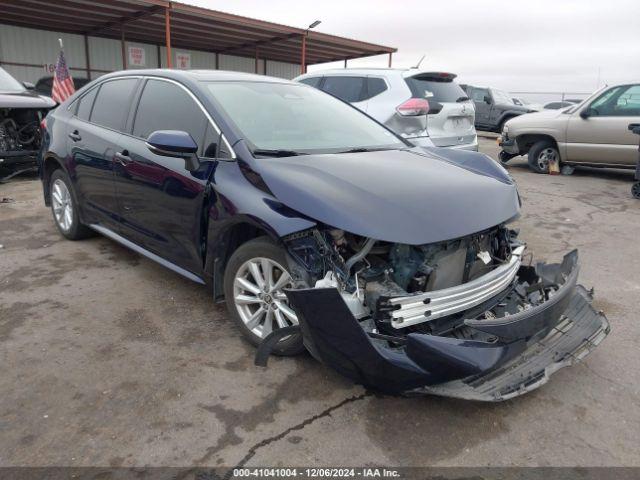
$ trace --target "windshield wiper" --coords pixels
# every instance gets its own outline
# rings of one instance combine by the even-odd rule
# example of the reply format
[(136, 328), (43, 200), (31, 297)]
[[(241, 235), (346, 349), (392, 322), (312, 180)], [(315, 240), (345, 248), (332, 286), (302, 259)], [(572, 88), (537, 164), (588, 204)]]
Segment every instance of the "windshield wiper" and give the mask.
[(289, 157), (294, 156), (307, 155), (307, 153), (292, 150), (280, 149), (256, 149), (251, 152), (255, 155), (267, 156), (272, 157)]
[(365, 152), (382, 151), (391, 150), (394, 148), (373, 148), (359, 147), (358, 147), (346, 150), (337, 152), (335, 152), (339, 154), (346, 153), (360, 153)]
[(463, 102), (468, 101), (471, 99), (467, 96), (462, 96), (458, 98), (457, 97), (456, 103), (460, 103)]

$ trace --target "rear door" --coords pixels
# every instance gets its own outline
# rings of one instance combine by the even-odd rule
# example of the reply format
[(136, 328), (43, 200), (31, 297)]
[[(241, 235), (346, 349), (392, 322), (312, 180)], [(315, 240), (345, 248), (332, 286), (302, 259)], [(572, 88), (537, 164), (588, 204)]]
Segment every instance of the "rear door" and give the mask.
[(90, 90), (79, 99), (75, 114), (69, 121), (68, 136), (69, 150), (73, 160), (70, 170), (83, 213), (83, 218), (86, 222), (106, 225), (113, 230), (118, 230), (118, 217), (119, 211), (115, 192), (113, 170), (114, 155), (119, 145), (135, 89), (139, 81), (139, 78), (121, 78), (107, 81)]
[(215, 162), (202, 162), (199, 170), (195, 172), (186, 171), (184, 159), (157, 155), (149, 150), (145, 141), (151, 133), (158, 130), (176, 130), (188, 132), (199, 146), (198, 157), (212, 157), (218, 137), (203, 110), (186, 88), (172, 81), (154, 78), (145, 81), (135, 112), (131, 119), (128, 133), (123, 136), (119, 151), (120, 159), (115, 168), (116, 187), (123, 221), (123, 236), (142, 247), (197, 275), (202, 271), (201, 253), (199, 248), (202, 222), (202, 209), (207, 181), (211, 170), (215, 168)]
[(454, 81), (455, 74), (439, 73), (422, 73), (405, 78), (414, 98), (425, 98), (434, 106), (433, 110), (441, 109), (436, 113), (429, 113), (427, 117), (427, 128), (430, 138), (437, 147), (444, 147), (472, 143), (475, 139), (476, 134), (474, 126), (475, 110), (471, 101), (466, 100), (467, 95), (461, 87)]
[[(613, 165), (630, 166), (636, 165), (638, 161), (638, 137), (628, 130), (628, 125), (632, 123), (640, 123), (640, 83), (620, 86), (612, 87), (571, 115), (567, 129), (567, 160), (585, 163), (601, 163)], [(586, 118), (581, 118), (580, 113), (590, 108), (592, 114)]]

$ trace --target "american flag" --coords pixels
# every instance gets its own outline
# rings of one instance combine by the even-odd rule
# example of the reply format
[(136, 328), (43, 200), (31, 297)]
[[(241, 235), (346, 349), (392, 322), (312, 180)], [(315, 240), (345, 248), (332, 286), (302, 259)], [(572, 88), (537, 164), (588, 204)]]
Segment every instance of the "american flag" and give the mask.
[(58, 103), (61, 103), (74, 93), (75, 89), (72, 77), (71, 77), (62, 51), (61, 50), (56, 64), (52, 88), (52, 99)]

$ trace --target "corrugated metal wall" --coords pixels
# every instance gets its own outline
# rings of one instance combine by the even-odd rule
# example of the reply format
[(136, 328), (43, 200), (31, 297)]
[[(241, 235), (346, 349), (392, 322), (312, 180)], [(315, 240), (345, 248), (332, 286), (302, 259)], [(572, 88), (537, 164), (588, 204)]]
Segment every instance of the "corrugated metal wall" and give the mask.
[[(58, 37), (63, 39), (65, 55), (73, 77), (80, 78), (87, 78), (84, 37), (80, 35), (62, 33), (0, 24), (0, 65), (19, 80), (35, 83), (44, 76), (51, 76), (59, 51)], [(174, 67), (178, 65), (176, 60), (180, 54), (189, 54), (190, 69), (220, 69), (254, 73), (256, 59), (223, 54), (218, 55), (220, 65), (216, 65), (215, 53), (201, 51), (172, 48)], [(122, 54), (120, 40), (88, 37), (90, 59), (91, 79), (95, 78), (107, 72), (122, 69)], [(161, 67), (166, 67), (166, 49), (162, 45), (158, 59), (158, 46), (133, 42), (126, 42), (126, 51), (129, 55), (129, 47), (137, 47), (144, 50), (144, 66), (129, 65), (129, 68), (157, 68), (159, 60)], [(273, 61), (266, 61), (266, 75), (290, 79), (300, 74), (300, 65)], [(259, 59), (257, 72), (264, 75), (265, 63), (263, 59)], [(7, 65), (3, 62), (29, 64), (34, 66)]]

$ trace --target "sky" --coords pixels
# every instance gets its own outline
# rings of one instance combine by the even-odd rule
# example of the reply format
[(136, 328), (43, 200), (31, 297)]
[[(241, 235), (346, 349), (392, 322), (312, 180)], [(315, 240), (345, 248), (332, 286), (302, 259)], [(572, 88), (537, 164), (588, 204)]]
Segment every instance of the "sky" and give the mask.
[[(603, 85), (627, 81), (640, 81), (640, 0), (471, 0), (420, 1), (272, 0), (181, 0), (190, 4), (303, 28), (316, 20), (323, 21), (315, 30), (399, 48), (393, 59), (393, 67), (411, 67), (425, 54), (421, 68), (457, 73), (459, 82), (499, 88), (513, 92), (553, 92), (588, 93)], [(349, 61), (349, 67), (373, 66), (387, 67), (387, 56), (378, 56)], [(340, 62), (309, 67), (309, 71), (344, 65)]]

